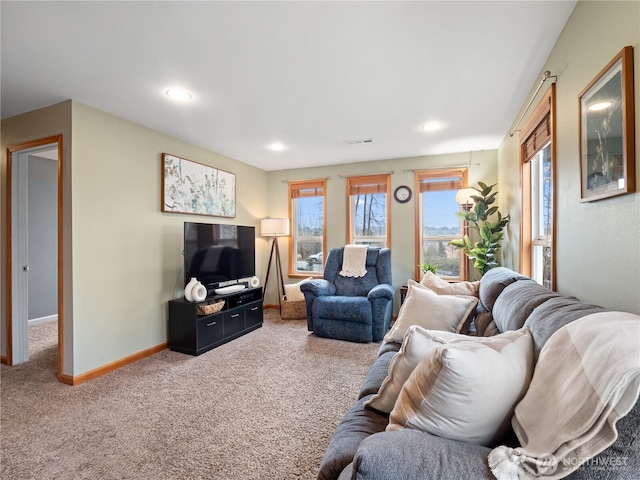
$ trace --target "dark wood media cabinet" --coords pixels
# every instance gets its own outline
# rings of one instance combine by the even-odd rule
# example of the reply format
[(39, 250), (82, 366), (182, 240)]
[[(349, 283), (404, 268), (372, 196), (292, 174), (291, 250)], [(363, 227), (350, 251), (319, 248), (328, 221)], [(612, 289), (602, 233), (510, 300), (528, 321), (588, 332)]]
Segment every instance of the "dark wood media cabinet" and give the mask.
[[(262, 287), (250, 288), (224, 295), (216, 295), (209, 297), (203, 302), (189, 302), (184, 299), (169, 300), (168, 345), (171, 350), (193, 355), (199, 355), (247, 333), (261, 327), (263, 322), (263, 308)], [(224, 299), (225, 303), (221, 311), (210, 315), (198, 315), (198, 305), (203, 304), (210, 304)]]

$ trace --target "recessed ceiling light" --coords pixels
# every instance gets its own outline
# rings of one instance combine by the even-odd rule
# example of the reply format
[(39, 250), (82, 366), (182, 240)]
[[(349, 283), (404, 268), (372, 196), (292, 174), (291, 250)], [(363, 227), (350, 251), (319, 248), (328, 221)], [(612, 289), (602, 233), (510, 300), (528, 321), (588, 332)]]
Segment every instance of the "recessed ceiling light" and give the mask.
[(275, 142), (269, 145), (268, 146), (269, 149), (273, 151), (282, 151), (286, 148), (284, 144)]
[(187, 101), (192, 99), (192, 95), (188, 91), (181, 89), (176, 88), (172, 88), (165, 91), (166, 95), (172, 99), (180, 101)]
[(600, 102), (593, 104), (588, 107), (588, 110), (593, 111), (598, 111), (603, 110), (611, 106), (613, 102), (607, 101), (603, 101), (605, 102)]
[(426, 123), (421, 126), (421, 129), (428, 132), (433, 132), (441, 129), (443, 125), (442, 124), (441, 122), (437, 121), (431, 121)]

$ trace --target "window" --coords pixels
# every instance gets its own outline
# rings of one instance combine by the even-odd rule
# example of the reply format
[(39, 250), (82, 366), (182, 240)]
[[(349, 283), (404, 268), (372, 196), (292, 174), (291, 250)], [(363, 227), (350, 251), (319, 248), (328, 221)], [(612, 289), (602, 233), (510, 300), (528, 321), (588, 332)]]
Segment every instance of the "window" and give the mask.
[(347, 234), (347, 244), (369, 245), (380, 247), (390, 247), (389, 206), (389, 197), (390, 174), (346, 178), (347, 180), (348, 204), (347, 219), (348, 223)]
[(554, 167), (553, 158), (555, 95), (555, 84), (553, 84), (522, 130), (521, 137), (525, 140), (521, 143), (522, 205), (521, 273), (529, 276), (548, 289), (554, 290), (555, 276), (554, 247), (555, 243), (554, 228)]
[(446, 169), (416, 172), (416, 189), (419, 193), (418, 210), (418, 225), (416, 245), (416, 278), (420, 278), (422, 274), (417, 264), (424, 263), (436, 264), (438, 276), (450, 279), (466, 279), (466, 265), (464, 253), (452, 246), (448, 245), (449, 241), (460, 238), (464, 235), (464, 221), (458, 218), (456, 214), (460, 209), (455, 200), (455, 196), (458, 190), (467, 187), (467, 169)]
[(292, 220), (292, 239), (290, 243), (289, 260), (289, 275), (293, 276), (301, 274), (306, 275), (322, 274), (326, 245), (325, 241), (326, 225), (325, 221), (326, 201), (326, 180), (317, 180), (313, 181), (295, 181), (289, 183), (289, 194), (290, 216)]
[(531, 179), (531, 277), (545, 287), (551, 289), (551, 253), (552, 227), (551, 223), (552, 213), (552, 179), (550, 146), (548, 142), (544, 148), (536, 153), (530, 161)]

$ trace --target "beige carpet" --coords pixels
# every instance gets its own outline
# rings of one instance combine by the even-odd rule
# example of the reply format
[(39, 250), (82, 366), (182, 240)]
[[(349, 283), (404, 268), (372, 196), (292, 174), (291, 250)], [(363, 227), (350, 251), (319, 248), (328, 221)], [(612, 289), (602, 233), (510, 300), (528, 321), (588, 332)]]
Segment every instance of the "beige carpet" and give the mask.
[(56, 378), (56, 343), (55, 323), (30, 328), (31, 361), (23, 365), (1, 368), (1, 479), (313, 479), (335, 426), (356, 398), (358, 389), (376, 353), (378, 344), (359, 344), (319, 338), (306, 331), (306, 321), (284, 321), (270, 310), (262, 328), (200, 356), (194, 357), (166, 350), (111, 373), (74, 387), (59, 383)]

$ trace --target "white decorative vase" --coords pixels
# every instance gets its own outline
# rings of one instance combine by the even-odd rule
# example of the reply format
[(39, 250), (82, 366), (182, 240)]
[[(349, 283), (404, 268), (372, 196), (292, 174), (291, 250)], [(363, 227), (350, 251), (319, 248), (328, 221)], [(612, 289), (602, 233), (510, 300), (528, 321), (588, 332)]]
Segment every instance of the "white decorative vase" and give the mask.
[(185, 287), (184, 292), (185, 299), (188, 301), (193, 301), (193, 290), (195, 286), (199, 283), (197, 279), (194, 277), (192, 277)]
[(207, 290), (205, 286), (200, 282), (197, 282), (191, 291), (192, 301), (195, 302), (200, 302), (206, 299), (207, 294)]

